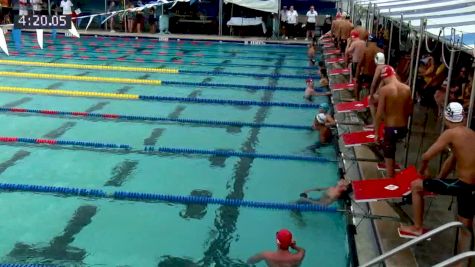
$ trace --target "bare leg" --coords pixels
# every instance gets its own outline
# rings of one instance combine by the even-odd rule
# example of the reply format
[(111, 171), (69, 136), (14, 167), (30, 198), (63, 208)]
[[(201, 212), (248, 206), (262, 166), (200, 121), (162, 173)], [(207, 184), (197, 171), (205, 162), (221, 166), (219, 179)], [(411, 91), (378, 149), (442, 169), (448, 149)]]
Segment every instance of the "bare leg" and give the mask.
[(393, 178), (395, 173), (395, 159), (385, 158), (385, 162), (387, 175), (389, 178)]
[(423, 230), (423, 213), (424, 209), (423, 186), (422, 181), (423, 180), (419, 179), (414, 181), (411, 185), (412, 193), (412, 202), (414, 217), (414, 226), (401, 226), (400, 229), (409, 232), (417, 234), (422, 234)]
[[(474, 239), (473, 232), (473, 219), (469, 219), (458, 216), (458, 220), (463, 223), (463, 225), (469, 229), (469, 232), (465, 229), (461, 229), (459, 232), (458, 242), (457, 247), (458, 251), (457, 252), (458, 254), (464, 252), (468, 251), (473, 250), (473, 237)], [(469, 260), (464, 260), (459, 262), (456, 266), (458, 267), (462, 267), (471, 266)]]

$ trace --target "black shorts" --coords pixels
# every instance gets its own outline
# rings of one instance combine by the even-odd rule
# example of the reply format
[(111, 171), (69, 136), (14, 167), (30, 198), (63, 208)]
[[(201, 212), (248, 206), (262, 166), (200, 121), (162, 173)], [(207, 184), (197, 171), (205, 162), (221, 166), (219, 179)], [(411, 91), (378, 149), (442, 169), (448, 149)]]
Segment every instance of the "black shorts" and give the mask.
[(395, 159), (396, 145), (398, 141), (402, 140), (406, 136), (407, 132), (407, 128), (405, 127), (385, 127), (384, 130), (383, 151), (384, 158), (393, 159)]
[(306, 25), (306, 29), (309, 31), (315, 31), (315, 23), (307, 23)]
[(458, 216), (468, 219), (472, 219), (475, 215), (475, 184), (471, 185), (463, 182), (457, 179), (425, 179), (423, 182), (423, 186), (424, 190), (436, 193), (435, 194), (456, 196), (458, 204)]
[(340, 48), (342, 53), (344, 54), (346, 52), (347, 40), (345, 39), (341, 39), (340, 42)]
[(371, 84), (373, 79), (373, 76), (367, 75), (360, 75), (359, 78), (359, 84), (360, 86), (366, 83), (369, 84)]
[(351, 70), (352, 74), (352, 77), (355, 77), (356, 75), (357, 68), (358, 62), (352, 62), (351, 66), (352, 66)]

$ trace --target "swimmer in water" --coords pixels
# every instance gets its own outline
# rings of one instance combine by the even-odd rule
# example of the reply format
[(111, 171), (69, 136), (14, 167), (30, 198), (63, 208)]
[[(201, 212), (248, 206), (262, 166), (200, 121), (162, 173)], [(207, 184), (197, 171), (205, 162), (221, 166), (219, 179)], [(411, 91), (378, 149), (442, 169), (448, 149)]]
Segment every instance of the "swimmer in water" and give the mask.
[[(306, 190), (300, 194), (300, 198), (297, 202), (297, 204), (305, 204), (326, 205), (330, 205), (336, 201), (342, 198), (349, 191), (351, 186), (350, 182), (344, 179), (340, 179), (336, 186), (325, 188), (314, 188)], [(315, 191), (317, 192), (322, 191), (326, 192), (319, 198), (309, 198), (308, 193)]]

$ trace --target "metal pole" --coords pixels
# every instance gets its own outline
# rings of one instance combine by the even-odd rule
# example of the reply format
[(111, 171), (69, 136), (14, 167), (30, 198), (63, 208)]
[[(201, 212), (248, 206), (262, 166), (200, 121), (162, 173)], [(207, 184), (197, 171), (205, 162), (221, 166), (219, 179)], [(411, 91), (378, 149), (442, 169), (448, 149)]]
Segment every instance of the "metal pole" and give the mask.
[[(414, 100), (416, 92), (416, 82), (418, 74), (417, 72), (419, 65), (419, 59), (421, 50), (422, 42), (424, 38), (424, 34), (426, 23), (427, 22), (425, 18), (421, 19), (419, 38), (415, 66), (414, 65), (413, 64), (414, 53), (415, 47), (415, 38), (417, 38), (417, 33), (413, 32), (414, 34), (412, 43), (411, 62), (411, 67), (409, 77), (409, 86), (411, 86), (411, 95), (414, 105)], [(410, 115), (408, 123), (408, 134), (406, 140), (406, 148), (405, 153), (404, 166), (407, 168), (409, 151), (410, 141), (412, 133), (413, 119), (413, 115)], [(412, 72), (413, 65), (415, 70)], [(410, 76), (414, 73), (413, 78)], [(410, 82), (412, 78), (412, 83)]]
[(391, 20), (389, 20), (391, 25), (390, 28), (389, 45), (388, 49), (387, 62), (388, 66), (390, 63), (391, 53), (392, 45), (393, 39), (392, 41), (393, 35), (393, 29), (394, 27), (393, 20), (389, 19)]
[(366, 17), (365, 28), (368, 29), (369, 27), (369, 22), (370, 10), (372, 5), (370, 2), (368, 5)]
[[(474, 76), (471, 78), (473, 79), (471, 93), (470, 101), (469, 106), (467, 121), (467, 127), (470, 128), (471, 126), (473, 116), (473, 112), (475, 99), (475, 66), (474, 67)], [(475, 63), (473, 64), (475, 65)]]
[(350, 16), (351, 14), (351, 19), (354, 24), (355, 20), (356, 6), (356, 4), (354, 0), (351, 0), (352, 5), (350, 6), (352, 6)]
[(51, 4), (50, 0), (48, 0), (48, 13), (51, 17)]
[(223, 19), (223, 0), (220, 0), (219, 3), (219, 13), (218, 17), (219, 21), (219, 26), (218, 35), (221, 36), (222, 36)]
[[(453, 68), (454, 61), (455, 57), (455, 48), (452, 48), (451, 50), (449, 67), (448, 76), (447, 80), (448, 79), (445, 95), (444, 104), (443, 108), (445, 109), (445, 108), (448, 104), (449, 98), (449, 94), (450, 92)], [(445, 116), (442, 116), (442, 122), (441, 129), (440, 133), (442, 134), (445, 128)], [(444, 52), (443, 48), (442, 50), (442, 54)]]

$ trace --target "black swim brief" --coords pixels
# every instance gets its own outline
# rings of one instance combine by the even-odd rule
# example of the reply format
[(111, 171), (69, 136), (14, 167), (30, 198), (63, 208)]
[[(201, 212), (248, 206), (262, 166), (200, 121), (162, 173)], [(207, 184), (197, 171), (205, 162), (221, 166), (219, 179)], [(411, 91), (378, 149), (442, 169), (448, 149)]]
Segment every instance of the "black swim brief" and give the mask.
[(358, 81), (360, 86), (366, 83), (369, 84), (371, 84), (373, 79), (373, 76), (369, 75), (365, 75), (363, 74), (359, 76), (359, 81)]
[(341, 53), (345, 54), (346, 51), (347, 41), (346, 39), (341, 39), (340, 41), (340, 45)]
[(386, 127), (385, 126), (384, 131), (383, 150), (384, 158), (393, 159), (395, 158), (396, 146), (397, 142), (401, 140), (406, 136), (407, 132), (407, 128), (405, 127)]
[(456, 179), (425, 179), (423, 182), (423, 186), (424, 190), (436, 193), (435, 194), (456, 196), (458, 205), (458, 216), (468, 219), (472, 219), (475, 215), (475, 184), (468, 184), (460, 180)]

